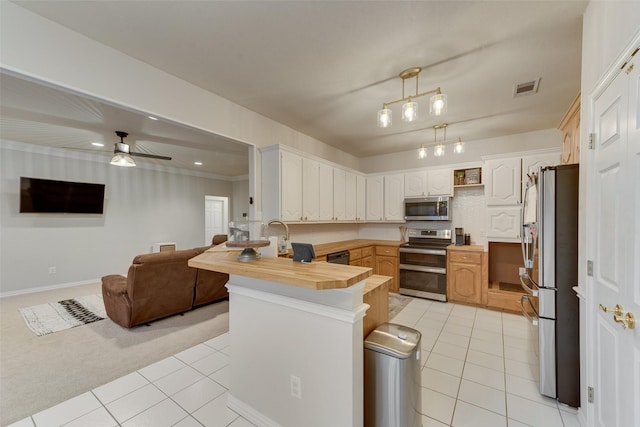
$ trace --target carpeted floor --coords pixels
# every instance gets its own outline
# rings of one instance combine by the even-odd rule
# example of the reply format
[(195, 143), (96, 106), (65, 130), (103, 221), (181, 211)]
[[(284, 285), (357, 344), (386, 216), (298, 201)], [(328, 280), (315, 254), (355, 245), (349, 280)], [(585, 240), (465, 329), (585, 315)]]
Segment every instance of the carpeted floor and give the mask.
[(0, 299), (0, 425), (7, 425), (118, 378), (196, 345), (228, 331), (228, 300), (196, 309), (187, 313), (152, 322), (150, 326), (142, 326), (129, 329), (122, 328), (109, 319), (42, 336), (36, 336), (26, 325), (19, 311), (24, 307), (99, 293), (101, 284), (93, 284), (4, 298)]

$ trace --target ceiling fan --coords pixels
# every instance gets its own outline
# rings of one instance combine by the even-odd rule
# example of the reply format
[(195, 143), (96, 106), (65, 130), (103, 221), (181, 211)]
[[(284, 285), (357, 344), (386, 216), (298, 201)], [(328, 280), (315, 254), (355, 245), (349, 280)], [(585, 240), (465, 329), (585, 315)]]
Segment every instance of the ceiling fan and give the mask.
[(120, 137), (120, 142), (115, 142), (114, 155), (110, 163), (110, 164), (120, 166), (136, 166), (135, 162), (130, 156), (134, 156), (157, 159), (164, 160), (171, 160), (171, 157), (136, 152), (132, 152), (129, 145), (124, 142), (124, 138), (128, 136), (128, 132), (116, 131), (116, 135)]

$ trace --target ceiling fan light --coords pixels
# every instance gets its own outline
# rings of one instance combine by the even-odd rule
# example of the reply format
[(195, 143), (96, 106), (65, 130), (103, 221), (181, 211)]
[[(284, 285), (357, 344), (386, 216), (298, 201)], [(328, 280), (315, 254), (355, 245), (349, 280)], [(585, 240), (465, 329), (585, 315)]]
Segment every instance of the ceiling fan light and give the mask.
[(435, 94), (430, 99), (430, 114), (435, 116), (439, 116), (447, 112), (447, 94)]
[(417, 116), (418, 104), (410, 99), (403, 105), (402, 110), (402, 120), (405, 122), (411, 122), (416, 120)]
[(427, 158), (428, 152), (427, 154), (427, 149), (423, 146), (425, 145), (421, 145), (419, 149), (418, 148), (417, 156), (419, 160), (422, 160)]
[(445, 147), (443, 144), (439, 144), (434, 147), (434, 156), (437, 157), (441, 157), (445, 155)]
[(392, 123), (392, 111), (385, 106), (380, 110), (378, 111), (377, 118), (377, 126), (383, 128), (389, 127)]
[(464, 144), (461, 140), (460, 137), (456, 143), (455, 142), (454, 149), (454, 153), (457, 154), (463, 154), (465, 150)]
[(110, 163), (112, 165), (124, 167), (132, 167), (136, 166), (136, 164), (132, 157), (130, 155), (123, 153), (116, 153), (111, 160)]

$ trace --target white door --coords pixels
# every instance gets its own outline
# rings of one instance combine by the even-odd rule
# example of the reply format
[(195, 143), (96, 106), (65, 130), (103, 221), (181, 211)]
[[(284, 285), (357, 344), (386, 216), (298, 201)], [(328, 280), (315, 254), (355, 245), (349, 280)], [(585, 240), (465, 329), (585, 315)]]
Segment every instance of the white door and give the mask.
[(520, 206), (490, 206), (486, 208), (487, 222), (487, 230), (486, 235), (488, 241), (509, 242), (520, 242), (521, 219), (522, 211)]
[(485, 189), (486, 205), (514, 205), (520, 203), (521, 162), (521, 157), (515, 158), (494, 159), (486, 161), (483, 170), (483, 179), (485, 179)]
[(228, 234), (228, 220), (229, 216), (228, 199), (227, 197), (212, 196), (205, 196), (205, 246), (211, 245), (213, 236), (217, 234)]
[(531, 176), (532, 173), (536, 173), (543, 167), (559, 165), (561, 161), (561, 153), (549, 153), (547, 154), (542, 154), (522, 157), (522, 194), (524, 194), (525, 186), (527, 182), (527, 175)]
[(317, 221), (319, 218), (319, 205), (320, 201), (319, 186), (319, 163), (314, 160), (303, 158), (302, 161), (302, 199), (303, 221)]
[(404, 199), (404, 174), (394, 174), (384, 176), (384, 216), (385, 220), (404, 220), (404, 207), (403, 203)]
[(370, 221), (379, 221), (383, 219), (383, 194), (384, 188), (382, 176), (366, 177), (366, 219)]
[[(593, 101), (593, 123), (591, 127), (595, 142), (589, 164), (586, 198), (586, 259), (593, 261), (593, 274), (587, 276), (587, 288), (593, 290), (593, 297), (587, 303), (593, 339), (588, 353), (595, 358), (588, 373), (588, 381), (594, 388), (594, 405), (593, 420), (595, 425), (605, 427), (640, 426), (640, 326), (625, 329), (622, 322), (627, 312), (640, 316), (640, 162), (640, 144), (638, 95), (640, 74), (640, 61), (636, 60), (635, 69), (629, 73), (621, 72)], [(619, 322), (614, 321), (614, 313), (599, 309), (600, 305), (612, 309), (618, 304), (622, 307), (623, 315), (617, 315)]]
[(404, 183), (405, 195), (406, 197), (425, 196), (426, 194), (427, 180), (427, 171), (418, 171), (416, 172), (409, 172), (405, 174), (405, 185)]
[(356, 175), (356, 200), (357, 198), (356, 207), (356, 220), (360, 221), (366, 219), (366, 178), (360, 175)]
[(301, 221), (302, 217), (302, 158), (297, 155), (283, 151), (281, 155), (281, 213), (283, 221)]
[(333, 180), (333, 167), (323, 163), (319, 163), (319, 220), (323, 220), (325, 221), (332, 220), (334, 216), (334, 208), (333, 206), (334, 200), (333, 191), (334, 193)]
[(441, 169), (429, 170), (427, 174), (427, 194), (430, 196), (453, 196), (453, 170), (449, 168), (447, 169)]
[(357, 176), (353, 173), (347, 172), (346, 174), (345, 193), (346, 197), (345, 220), (353, 221), (357, 219), (357, 204), (358, 200), (357, 195)]
[(346, 220), (346, 171), (334, 168), (333, 173), (333, 220)]

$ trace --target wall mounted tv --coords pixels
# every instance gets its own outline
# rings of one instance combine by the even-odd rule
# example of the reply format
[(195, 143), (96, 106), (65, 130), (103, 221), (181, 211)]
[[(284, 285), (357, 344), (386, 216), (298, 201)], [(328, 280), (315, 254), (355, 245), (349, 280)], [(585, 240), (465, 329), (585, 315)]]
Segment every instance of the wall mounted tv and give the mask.
[(68, 213), (91, 214), (103, 214), (105, 184), (74, 182), (25, 177), (24, 177), (20, 177), (20, 213)]

